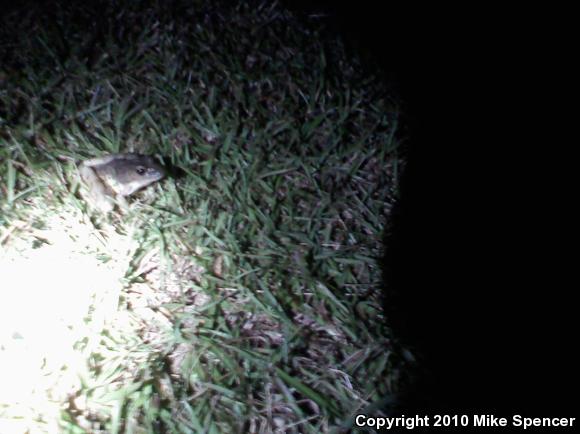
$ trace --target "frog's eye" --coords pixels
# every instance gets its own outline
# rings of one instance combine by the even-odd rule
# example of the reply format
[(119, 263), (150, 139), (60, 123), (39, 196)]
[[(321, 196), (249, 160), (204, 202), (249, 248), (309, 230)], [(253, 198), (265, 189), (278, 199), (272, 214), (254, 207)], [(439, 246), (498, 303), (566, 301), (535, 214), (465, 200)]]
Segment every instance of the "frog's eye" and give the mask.
[(143, 166), (138, 166), (136, 169), (137, 174), (142, 175), (144, 175), (146, 172), (146, 168)]

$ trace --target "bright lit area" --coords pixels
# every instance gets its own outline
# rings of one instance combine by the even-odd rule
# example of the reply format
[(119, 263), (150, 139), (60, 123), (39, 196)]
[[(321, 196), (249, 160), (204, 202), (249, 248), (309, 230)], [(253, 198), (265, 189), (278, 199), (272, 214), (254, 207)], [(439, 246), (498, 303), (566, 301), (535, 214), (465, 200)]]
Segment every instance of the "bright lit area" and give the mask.
[(0, 300), (0, 407), (4, 411), (0, 420), (0, 433), (23, 433), (31, 426), (38, 425), (47, 431), (57, 433), (63, 403), (68, 403), (79, 411), (83, 409), (83, 398), (78, 395), (78, 390), (90, 388), (92, 397), (107, 406), (106, 393), (116, 390), (111, 382), (99, 383), (91, 370), (91, 359), (98, 354), (105, 356), (108, 352), (103, 333), (118, 344), (130, 336), (135, 336), (139, 326), (138, 319), (118, 310), (124, 275), (128, 272), (129, 261), (134, 255), (137, 244), (130, 234), (121, 235), (114, 232), (96, 231), (92, 223), (79, 213), (62, 212), (45, 215), (45, 226), (41, 231), (23, 227), (8, 228), (3, 234), (4, 241), (11, 236), (7, 231), (27, 233), (28, 238), (3, 248), (0, 258), (0, 274), (2, 281)]
[[(180, 315), (192, 316), (197, 308), (207, 303), (208, 297), (202, 293), (191, 294), (192, 279), (198, 280), (203, 268), (190, 259), (161, 257), (162, 244), (152, 229), (156, 219), (143, 220), (144, 214), (137, 203), (117, 216), (97, 216), (98, 224), (91, 219), (74, 194), (65, 192), (58, 207), (41, 195), (34, 195), (21, 202), (4, 202), (4, 217), (21, 215), (2, 228), (0, 260), (0, 385), (0, 433), (43, 432), (51, 433), (70, 432), (112, 432), (101, 421), (130, 430), (138, 425), (137, 418), (125, 420), (122, 411), (127, 399), (145, 394), (149, 397), (158, 396), (150, 387), (151, 377), (140, 378), (164, 357), (170, 357), (177, 372), (189, 346), (177, 342), (180, 333), (173, 329), (181, 320)], [(171, 387), (169, 373), (159, 374), (157, 387)], [(196, 247), (191, 254), (200, 255), (204, 249)], [(183, 324), (193, 325), (196, 321), (189, 317)], [(37, 180), (50, 174), (39, 172)], [(187, 292), (189, 301), (182, 303)]]

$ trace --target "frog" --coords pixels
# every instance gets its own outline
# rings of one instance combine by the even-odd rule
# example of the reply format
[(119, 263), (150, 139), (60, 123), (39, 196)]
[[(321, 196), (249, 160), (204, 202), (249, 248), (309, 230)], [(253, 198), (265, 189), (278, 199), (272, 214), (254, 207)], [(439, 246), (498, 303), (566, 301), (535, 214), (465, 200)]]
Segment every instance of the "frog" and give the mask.
[(167, 175), (165, 169), (152, 156), (135, 153), (117, 153), (89, 159), (82, 162), (79, 167), (79, 172), (82, 180), (87, 187), (86, 198), (91, 206), (105, 213), (111, 212), (115, 206), (115, 202), (126, 205), (125, 197), (129, 196), (142, 189), (162, 179)]

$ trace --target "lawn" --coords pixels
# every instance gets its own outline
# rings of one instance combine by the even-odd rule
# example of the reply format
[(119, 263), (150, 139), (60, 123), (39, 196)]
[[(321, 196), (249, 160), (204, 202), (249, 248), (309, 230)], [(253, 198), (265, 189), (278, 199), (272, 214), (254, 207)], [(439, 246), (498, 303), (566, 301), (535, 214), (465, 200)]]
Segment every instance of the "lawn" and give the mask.
[[(321, 16), (299, 16), (272, 2), (182, 1), (141, 1), (24, 3), (1, 18), (0, 30), (0, 432), (132, 433), (331, 432), (350, 427), (355, 414), (376, 411), (395, 396), (404, 382), (407, 363), (383, 311), (384, 286), (381, 265), (389, 214), (397, 197), (397, 184), (403, 163), (399, 148), (398, 107), (376, 74), (327, 29)], [(128, 151), (153, 155), (167, 167), (170, 176), (130, 198), (128, 208), (103, 215), (88, 208), (79, 194), (78, 163), (88, 158)]]

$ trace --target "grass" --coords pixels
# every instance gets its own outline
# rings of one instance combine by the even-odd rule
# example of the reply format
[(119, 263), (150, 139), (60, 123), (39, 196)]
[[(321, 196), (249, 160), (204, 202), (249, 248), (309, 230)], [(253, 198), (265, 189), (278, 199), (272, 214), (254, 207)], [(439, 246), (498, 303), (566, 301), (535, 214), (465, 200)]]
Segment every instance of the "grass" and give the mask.
[[(7, 14), (0, 24), (0, 221), (3, 262), (26, 251), (66, 245), (69, 253), (95, 258), (94, 270), (113, 269), (114, 279), (96, 283), (85, 273), (72, 286), (93, 286), (82, 322), (68, 329), (79, 331), (69, 341), (81, 362), (64, 392), (42, 391), (55, 406), (58, 432), (156, 433), (239, 432), (331, 432), (349, 427), (353, 416), (398, 392), (406, 367), (382, 310), (383, 285), (379, 263), (384, 251), (381, 239), (396, 192), (400, 161), (397, 136), (398, 109), (378, 80), (347, 52), (338, 38), (325, 33), (321, 21), (300, 20), (276, 3), (187, 1), (162, 2), (144, 1), (31, 4)], [(173, 175), (133, 198), (130, 211), (107, 216), (91, 215), (77, 194), (76, 163), (85, 158), (129, 150), (161, 156)], [(0, 419), (48, 431), (55, 430), (44, 413), (0, 399)], [(25, 322), (42, 329), (50, 318), (28, 316), (33, 298), (19, 305)], [(19, 276), (2, 281), (0, 298), (23, 285)], [(68, 359), (56, 362), (52, 374), (61, 375), (71, 363)], [(60, 271), (56, 286), (76, 270), (69, 268)]]

